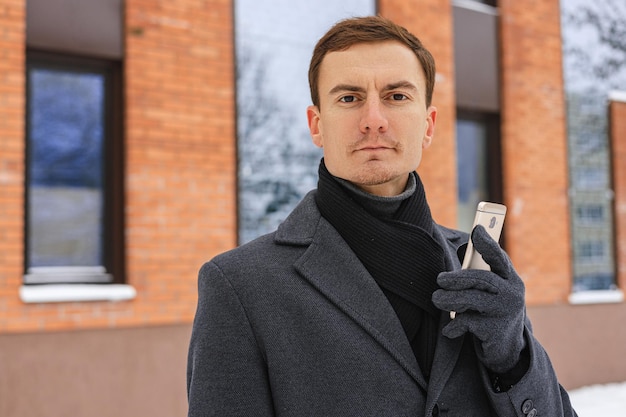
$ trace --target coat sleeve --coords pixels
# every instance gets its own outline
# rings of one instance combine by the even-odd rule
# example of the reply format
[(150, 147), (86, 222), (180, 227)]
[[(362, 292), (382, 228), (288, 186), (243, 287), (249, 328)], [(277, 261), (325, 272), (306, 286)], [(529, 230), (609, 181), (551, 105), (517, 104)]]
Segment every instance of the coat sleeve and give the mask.
[(187, 368), (188, 417), (210, 416), (274, 416), (273, 409), (265, 362), (256, 342), (255, 336), (243, 306), (233, 287), (216, 264), (210, 261), (200, 269), (198, 284), (198, 305), (192, 329)]
[(518, 383), (505, 392), (496, 392), (486, 371), (483, 372), (483, 379), (488, 386), (487, 390), (489, 394), (497, 415), (503, 417), (527, 417), (542, 416), (565, 417), (578, 417), (572, 406), (567, 393), (561, 386), (558, 381), (550, 360), (544, 349), (534, 337), (530, 329), (530, 324), (527, 320), (525, 336), (529, 345), (530, 357), (530, 365), (528, 370)]

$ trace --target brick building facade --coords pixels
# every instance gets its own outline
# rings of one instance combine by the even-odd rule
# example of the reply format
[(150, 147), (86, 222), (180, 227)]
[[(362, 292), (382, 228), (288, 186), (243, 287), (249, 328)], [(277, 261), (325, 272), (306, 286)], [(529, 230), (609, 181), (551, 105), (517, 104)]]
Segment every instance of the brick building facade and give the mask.
[[(114, 283), (133, 288), (135, 295), (121, 300), (26, 302), (20, 295), (24, 288), (26, 77), (26, 0), (0, 0), (0, 347), (0, 367), (4, 376), (0, 385), (0, 416), (58, 415), (121, 416), (141, 415), (170, 416), (186, 413), (185, 379), (186, 353), (191, 322), (195, 311), (197, 271), (203, 262), (237, 244), (237, 167), (233, 3), (227, 0), (123, 1), (124, 51), (123, 68), (124, 158), (118, 163), (124, 179), (124, 281)], [(503, 0), (499, 4), (502, 164), (503, 197), (510, 210), (505, 226), (508, 252), (527, 286), (527, 300), (537, 335), (550, 354), (566, 388), (626, 379), (626, 366), (620, 358), (626, 343), (626, 307), (622, 302), (571, 304), (571, 252), (568, 199), (567, 139), (561, 53), (559, 1)], [(452, 226), (456, 223), (456, 180), (454, 115), (456, 111), (452, 5), (450, 1), (421, 1), (379, 0), (378, 11), (416, 33), (433, 53), (438, 65), (434, 102), (439, 111), (436, 138), (420, 169), (437, 222)], [(618, 287), (626, 287), (626, 174), (618, 161), (623, 161), (626, 106), (619, 98), (611, 103)]]

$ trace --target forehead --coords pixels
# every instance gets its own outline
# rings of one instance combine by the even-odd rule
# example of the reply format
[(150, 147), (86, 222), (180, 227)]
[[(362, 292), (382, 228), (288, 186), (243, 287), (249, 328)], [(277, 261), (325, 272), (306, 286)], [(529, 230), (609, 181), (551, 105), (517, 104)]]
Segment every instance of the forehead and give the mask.
[(364, 43), (356, 44), (345, 50), (329, 52), (324, 58), (320, 67), (319, 84), (350, 81), (354, 82), (368, 79), (372, 77), (385, 78), (389, 81), (403, 79), (419, 83), (425, 83), (424, 72), (418, 59), (409, 47), (397, 41), (383, 41), (385, 42)]

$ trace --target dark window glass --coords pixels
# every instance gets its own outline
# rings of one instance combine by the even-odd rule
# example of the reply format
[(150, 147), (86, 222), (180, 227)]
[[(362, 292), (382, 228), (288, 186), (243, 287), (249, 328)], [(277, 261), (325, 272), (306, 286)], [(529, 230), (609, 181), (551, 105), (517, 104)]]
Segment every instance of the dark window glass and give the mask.
[(103, 216), (103, 146), (104, 128), (103, 124), (105, 75), (100, 73), (85, 73), (46, 69), (34, 67), (29, 72), (30, 91), (29, 104), (30, 116), (28, 182), (29, 266), (91, 266), (103, 264), (102, 248)]
[(26, 257), (26, 283), (58, 281), (112, 281), (111, 272), (116, 269), (114, 247), (121, 248), (119, 228), (121, 223), (115, 220), (116, 207), (121, 200), (113, 194), (120, 194), (120, 173), (114, 174), (114, 164), (121, 168), (121, 157), (111, 102), (114, 98), (115, 65), (105, 62), (38, 55), (34, 53), (29, 55), (27, 80), (28, 84), (27, 128)]
[(457, 164), (458, 198), (458, 227), (469, 232), (478, 202), (486, 200), (488, 192), (487, 186), (486, 153), (487, 140), (484, 124), (471, 120), (457, 120), (457, 153), (458, 157)]
[(458, 204), (457, 224), (459, 229), (469, 232), (473, 221), (477, 204), (482, 201), (502, 202), (501, 165), (499, 134), (499, 118), (495, 115), (475, 112), (459, 111), (456, 124)]

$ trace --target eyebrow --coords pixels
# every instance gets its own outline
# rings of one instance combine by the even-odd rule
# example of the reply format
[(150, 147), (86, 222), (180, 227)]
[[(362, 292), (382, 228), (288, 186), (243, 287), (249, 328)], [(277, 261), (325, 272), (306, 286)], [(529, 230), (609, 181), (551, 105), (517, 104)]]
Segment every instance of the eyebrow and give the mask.
[(357, 86), (346, 84), (338, 84), (330, 90), (328, 94), (331, 95), (335, 94), (339, 92), (347, 91), (352, 92), (363, 92), (366, 90), (362, 88)]
[[(400, 81), (388, 84), (383, 88), (383, 91), (387, 91), (394, 90), (399, 88), (403, 88), (408, 89), (414, 91), (418, 91), (418, 89), (412, 82), (402, 80)], [(338, 84), (330, 90), (328, 94), (331, 95), (341, 92), (345, 91), (352, 92), (363, 92), (366, 90), (363, 88), (358, 86), (347, 84)]]
[(400, 88), (403, 88), (408, 89), (414, 91), (418, 91), (418, 88), (412, 83), (408, 81), (399, 81), (395, 83), (388, 84), (384, 89), (384, 91), (393, 90)]

